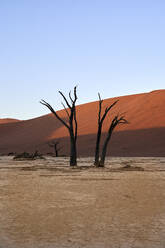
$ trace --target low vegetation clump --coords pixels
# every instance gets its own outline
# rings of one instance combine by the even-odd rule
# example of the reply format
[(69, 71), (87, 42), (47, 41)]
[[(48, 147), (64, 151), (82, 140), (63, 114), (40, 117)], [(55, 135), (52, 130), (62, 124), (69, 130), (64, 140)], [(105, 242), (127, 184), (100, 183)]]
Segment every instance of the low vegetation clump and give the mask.
[(139, 166), (132, 166), (128, 163), (130, 162), (123, 162), (124, 166), (121, 168), (120, 169), (128, 171), (144, 171), (144, 168)]
[(41, 155), (43, 154), (39, 154), (38, 151), (35, 151), (35, 152), (31, 154), (27, 152), (25, 152), (15, 155), (13, 159), (16, 160), (31, 160), (42, 159), (46, 159)]
[(11, 152), (10, 152), (9, 151), (8, 156), (13, 156), (17, 153)]

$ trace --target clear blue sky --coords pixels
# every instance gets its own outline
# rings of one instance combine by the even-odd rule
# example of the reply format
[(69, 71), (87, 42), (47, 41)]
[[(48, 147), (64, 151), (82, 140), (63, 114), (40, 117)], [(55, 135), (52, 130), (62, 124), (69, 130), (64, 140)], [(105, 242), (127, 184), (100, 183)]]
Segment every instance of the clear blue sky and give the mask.
[(58, 89), (66, 93), (77, 84), (79, 85), (78, 90), (79, 104), (91, 101), (97, 100), (97, 93), (100, 92), (103, 98), (107, 98), (115, 96), (145, 92), (157, 89), (165, 88), (165, 0), (0, 0), (0, 118), (10, 117), (22, 119), (27, 119), (43, 115), (50, 112), (38, 102), (42, 98), (48, 101), (57, 109), (61, 109), (61, 99), (58, 94)]

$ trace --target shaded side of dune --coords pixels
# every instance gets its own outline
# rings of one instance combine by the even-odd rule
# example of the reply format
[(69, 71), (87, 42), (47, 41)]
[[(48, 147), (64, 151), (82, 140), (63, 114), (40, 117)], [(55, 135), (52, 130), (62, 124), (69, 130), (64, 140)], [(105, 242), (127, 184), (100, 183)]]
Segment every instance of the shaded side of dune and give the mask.
[[(165, 128), (153, 128), (149, 129), (133, 130), (119, 131), (114, 133), (108, 147), (107, 155), (113, 156), (117, 156), (148, 157), (161, 157), (165, 156)], [(30, 152), (34, 152), (36, 149), (40, 152), (45, 154), (53, 152), (53, 149), (49, 147), (46, 142), (42, 143), (27, 143), (26, 146), (23, 144), (16, 144), (18, 145), (10, 144), (6, 144), (6, 147), (2, 147), (0, 144), (0, 147), (2, 154), (7, 154), (10, 152), (23, 152), (25, 151)], [(94, 156), (95, 142), (96, 138), (96, 134), (90, 134), (88, 135), (82, 135), (78, 137), (78, 156)], [(63, 137), (58, 139), (62, 148), (59, 155), (65, 156), (69, 155), (69, 137)], [(105, 134), (104, 132), (101, 140), (104, 140)]]

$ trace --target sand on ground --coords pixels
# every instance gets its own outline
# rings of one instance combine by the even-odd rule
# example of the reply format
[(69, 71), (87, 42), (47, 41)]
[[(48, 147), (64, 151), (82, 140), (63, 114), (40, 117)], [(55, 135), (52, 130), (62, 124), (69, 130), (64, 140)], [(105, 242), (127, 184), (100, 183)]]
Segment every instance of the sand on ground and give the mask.
[[(165, 158), (109, 158), (106, 162), (106, 167), (101, 169), (92, 167), (92, 158), (80, 158), (78, 161), (78, 168), (73, 169), (68, 167), (68, 158), (58, 158), (46, 157), (46, 160), (24, 161), (13, 161), (12, 157), (5, 157), (0, 157), (0, 248), (62, 248), (66, 247), (79, 248), (85, 247), (104, 248), (165, 248)], [(145, 170), (130, 170), (122, 169), (124, 165), (129, 165), (143, 168)]]

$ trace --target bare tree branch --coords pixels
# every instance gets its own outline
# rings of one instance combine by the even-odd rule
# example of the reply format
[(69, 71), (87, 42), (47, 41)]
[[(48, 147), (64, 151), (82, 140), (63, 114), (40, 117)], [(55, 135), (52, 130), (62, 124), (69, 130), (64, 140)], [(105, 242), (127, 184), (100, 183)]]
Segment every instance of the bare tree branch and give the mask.
[(100, 93), (98, 93), (99, 99), (99, 108), (98, 119), (98, 123), (100, 123), (101, 117), (102, 104), (103, 100), (101, 98)]
[(117, 99), (114, 103), (113, 103), (108, 107), (106, 107), (105, 111), (101, 119), (101, 122), (103, 122), (106, 116), (111, 109), (112, 108), (115, 106), (118, 101)]
[(78, 98), (77, 97), (77, 84), (74, 88), (74, 95), (75, 99), (74, 100), (74, 104), (76, 102)]
[(42, 99), (40, 102), (41, 104), (46, 106), (56, 117), (59, 121), (61, 121), (64, 126), (69, 129), (69, 125), (60, 117), (59, 116), (49, 103), (48, 103)]
[(67, 109), (63, 103), (64, 102), (61, 102), (62, 106), (63, 106), (68, 117), (69, 119), (69, 113)]
[(65, 101), (68, 107), (71, 109), (71, 106), (68, 102), (65, 96), (64, 95), (60, 90), (59, 92)]
[(99, 101), (103, 102), (103, 100), (101, 98), (100, 93), (98, 93), (99, 99)]
[(74, 102), (74, 101), (71, 96), (71, 90), (69, 93), (69, 97), (72, 103)]

